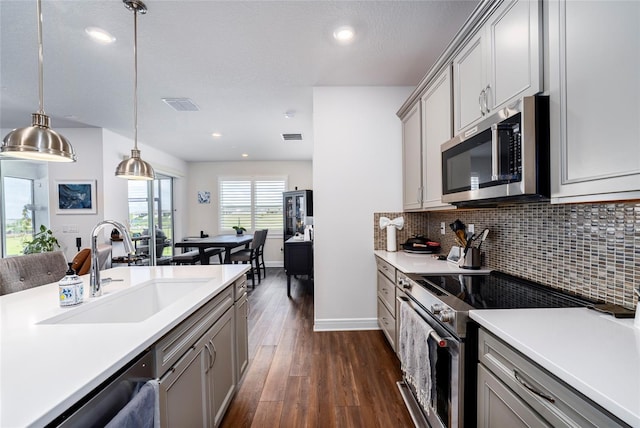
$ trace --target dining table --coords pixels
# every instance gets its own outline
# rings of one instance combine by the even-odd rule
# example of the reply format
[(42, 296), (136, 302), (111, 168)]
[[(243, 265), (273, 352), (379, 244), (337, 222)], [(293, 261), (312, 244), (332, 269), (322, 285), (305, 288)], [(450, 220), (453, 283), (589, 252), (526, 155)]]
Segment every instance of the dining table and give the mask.
[(175, 243), (175, 247), (182, 248), (197, 248), (199, 251), (200, 261), (201, 265), (209, 265), (209, 257), (205, 254), (205, 250), (212, 247), (223, 248), (225, 252), (224, 257), (224, 264), (231, 264), (231, 253), (234, 248), (244, 246), (247, 248), (253, 239), (253, 235), (226, 234), (203, 238), (191, 238)]

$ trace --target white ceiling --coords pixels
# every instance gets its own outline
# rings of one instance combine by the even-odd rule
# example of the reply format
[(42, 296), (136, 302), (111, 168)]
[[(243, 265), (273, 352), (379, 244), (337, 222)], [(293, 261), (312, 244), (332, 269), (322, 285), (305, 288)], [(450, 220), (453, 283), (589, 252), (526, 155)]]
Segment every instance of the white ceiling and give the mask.
[[(139, 90), (138, 141), (189, 161), (238, 161), (245, 152), (250, 160), (311, 160), (313, 141), (312, 112), (312, 87), (317, 86), (416, 86), (479, 2), (474, 0), (370, 1), (182, 1), (146, 0), (148, 13), (138, 17)], [(133, 138), (133, 14), (118, 0), (43, 0), (44, 76), (44, 106), (54, 129), (69, 127), (102, 127)], [(36, 0), (0, 0), (0, 128), (30, 126), (30, 114), (38, 108)], [(189, 97), (201, 108), (198, 112), (175, 112), (160, 100), (164, 97)], [(85, 35), (84, 28), (93, 25), (108, 30), (118, 40), (109, 46), (99, 45)], [(356, 28), (356, 40), (349, 45), (339, 45), (332, 38), (333, 29), (346, 23)], [(280, 133), (303, 133), (303, 142), (283, 142)], [(293, 109), (296, 117), (285, 119), (284, 112)], [(220, 132), (224, 136), (214, 140), (211, 133)]]

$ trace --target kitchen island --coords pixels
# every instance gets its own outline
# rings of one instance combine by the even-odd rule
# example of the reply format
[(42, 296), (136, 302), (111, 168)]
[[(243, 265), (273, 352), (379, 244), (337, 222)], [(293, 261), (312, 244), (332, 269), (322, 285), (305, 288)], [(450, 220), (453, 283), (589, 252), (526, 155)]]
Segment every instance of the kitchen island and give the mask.
[(634, 328), (632, 319), (619, 319), (585, 308), (557, 309), (472, 310), (470, 315), (481, 327), (588, 399), (625, 423), (635, 427), (640, 426), (640, 329)]
[[(105, 287), (104, 296), (88, 299), (89, 277), (84, 275), (85, 302), (75, 307), (58, 307), (58, 284), (50, 284), (0, 297), (0, 427), (44, 426), (88, 394), (144, 351), (151, 347), (170, 331), (244, 275), (248, 268), (244, 265), (201, 266), (120, 267), (101, 272), (103, 277), (111, 277), (114, 281)], [(113, 322), (91, 321), (89, 314), (102, 299), (110, 299), (130, 293), (136, 288), (152, 282), (180, 284), (199, 283), (194, 287), (185, 287), (184, 293), (174, 298), (155, 313), (138, 317), (112, 309)], [(76, 313), (81, 320), (83, 312), (90, 321), (70, 321)], [(111, 316), (102, 309), (102, 316)], [(139, 302), (141, 311), (145, 302)]]

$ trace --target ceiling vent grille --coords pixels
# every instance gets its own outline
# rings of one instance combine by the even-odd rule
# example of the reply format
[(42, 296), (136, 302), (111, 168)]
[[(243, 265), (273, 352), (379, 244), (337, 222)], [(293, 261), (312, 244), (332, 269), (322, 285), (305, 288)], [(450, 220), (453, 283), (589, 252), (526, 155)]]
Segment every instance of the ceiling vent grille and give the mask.
[(199, 107), (189, 98), (162, 98), (162, 101), (168, 105), (175, 110), (180, 112), (189, 111), (199, 111)]
[(281, 134), (283, 141), (302, 141), (302, 134), (298, 133), (285, 133)]

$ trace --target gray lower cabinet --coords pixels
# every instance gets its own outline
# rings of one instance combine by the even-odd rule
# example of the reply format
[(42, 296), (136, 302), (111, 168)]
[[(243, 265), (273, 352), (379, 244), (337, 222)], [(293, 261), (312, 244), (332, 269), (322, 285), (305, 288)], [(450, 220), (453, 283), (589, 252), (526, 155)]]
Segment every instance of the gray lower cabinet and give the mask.
[(248, 300), (247, 293), (244, 293), (235, 303), (236, 350), (236, 384), (239, 383), (247, 369), (249, 360), (248, 355)]
[(520, 398), (507, 387), (499, 379), (494, 376), (483, 366), (479, 364), (478, 371), (478, 427), (507, 427), (514, 428), (537, 427), (551, 427), (548, 423)]
[[(244, 332), (235, 324), (236, 308), (234, 304), (234, 296), (238, 289), (246, 289), (246, 282), (243, 277), (241, 282), (232, 284), (161, 339), (154, 347), (156, 375), (159, 379), (160, 421), (162, 427), (214, 427), (219, 425), (236, 389), (238, 349), (243, 347), (248, 349), (246, 329), (246, 316)], [(246, 293), (241, 293), (237, 303), (246, 305)]]
[(174, 370), (161, 380), (160, 397), (160, 412), (161, 426), (172, 427), (186, 426), (195, 427), (206, 427), (210, 418), (208, 414), (209, 403), (207, 379), (204, 375), (208, 364), (208, 354), (202, 343), (195, 349), (191, 349), (176, 365)]
[(376, 258), (377, 266), (377, 308), (378, 323), (389, 343), (394, 351), (396, 350), (396, 312), (395, 281), (396, 269), (391, 265), (382, 259)]
[(478, 346), (477, 421), (478, 428), (502, 427), (611, 427), (628, 426), (524, 356), (514, 349), (483, 329), (479, 329)]
[(210, 422), (213, 421), (213, 426), (219, 426), (235, 391), (234, 356), (233, 317), (233, 311), (231, 308), (209, 331), (205, 336), (208, 340), (209, 365), (205, 372), (208, 378), (209, 404), (211, 407), (211, 414)]

